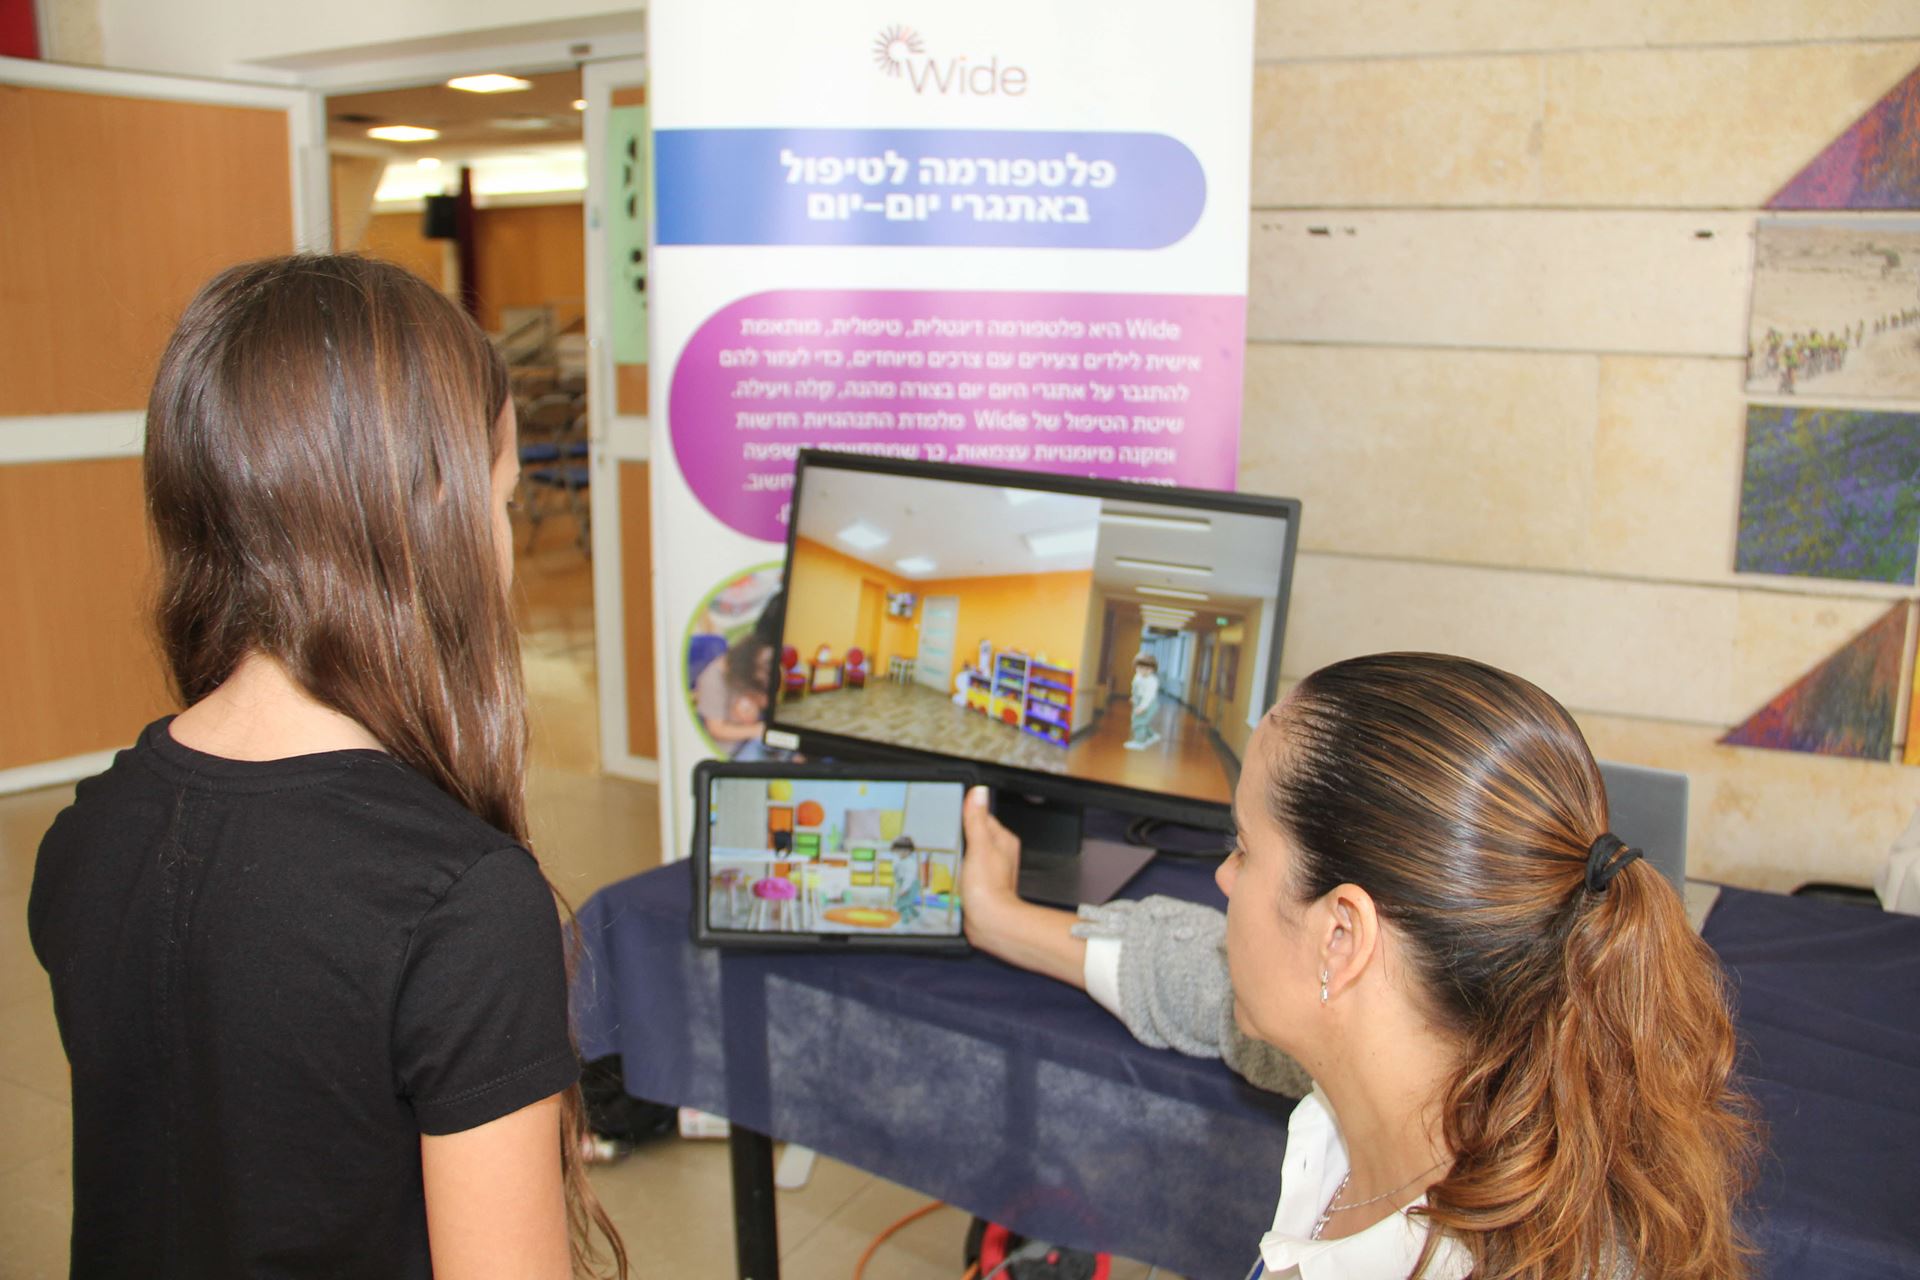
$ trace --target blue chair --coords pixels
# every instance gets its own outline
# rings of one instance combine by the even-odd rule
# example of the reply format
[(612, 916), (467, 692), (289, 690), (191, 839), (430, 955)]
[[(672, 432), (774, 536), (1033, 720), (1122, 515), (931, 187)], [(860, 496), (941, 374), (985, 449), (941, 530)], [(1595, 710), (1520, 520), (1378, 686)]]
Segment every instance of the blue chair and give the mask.
[(529, 525), (528, 552), (533, 549), (541, 522), (550, 514), (548, 496), (558, 493), (576, 520), (576, 544), (590, 555), (590, 507), (587, 496), (590, 485), (589, 447), (586, 435), (586, 414), (575, 414), (567, 430), (551, 441), (541, 441), (521, 446), (522, 468), (528, 468), (528, 449), (540, 449), (543, 455), (530, 461), (540, 463), (522, 471), (522, 480), (527, 496), (525, 503)]

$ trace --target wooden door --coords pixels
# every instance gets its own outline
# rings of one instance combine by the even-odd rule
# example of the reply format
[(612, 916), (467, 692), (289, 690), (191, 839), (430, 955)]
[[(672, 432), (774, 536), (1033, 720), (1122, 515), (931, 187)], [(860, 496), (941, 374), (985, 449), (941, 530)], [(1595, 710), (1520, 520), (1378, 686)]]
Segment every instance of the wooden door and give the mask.
[(954, 646), (957, 630), (959, 600), (957, 596), (934, 596), (925, 598), (921, 607), (914, 676), (915, 682), (944, 693), (949, 691), (954, 671)]
[(184, 304), (210, 275), (239, 261), (292, 251), (299, 239), (325, 244), (324, 218), (316, 228), (296, 140), (308, 134), (316, 115), (309, 95), (295, 91), (0, 60), (0, 514), (0, 594), (12, 616), (0, 644), (0, 791), (48, 784), (94, 773), (149, 720), (173, 708), (147, 617), (152, 577), (141, 484), (144, 407), (158, 356)]

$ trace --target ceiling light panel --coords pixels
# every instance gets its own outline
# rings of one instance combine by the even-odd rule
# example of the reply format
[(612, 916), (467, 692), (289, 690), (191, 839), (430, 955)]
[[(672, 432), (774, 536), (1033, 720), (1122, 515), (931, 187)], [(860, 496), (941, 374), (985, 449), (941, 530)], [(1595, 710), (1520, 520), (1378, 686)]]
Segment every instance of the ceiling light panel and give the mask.
[(532, 83), (527, 80), (501, 74), (488, 73), (454, 78), (445, 83), (447, 88), (468, 92), (487, 94), (523, 91), (532, 88)]
[(837, 537), (846, 544), (861, 550), (871, 550), (883, 545), (890, 540), (890, 534), (865, 520), (857, 520), (838, 532)]
[(1204, 566), (1120, 556), (1115, 558), (1114, 563), (1119, 566), (1153, 572), (1159, 572), (1198, 576), (1212, 576), (1213, 571), (1210, 567)]
[(441, 135), (437, 129), (408, 125), (390, 125), (372, 128), (367, 131), (369, 137), (385, 141), (404, 142), (426, 141), (436, 139)]
[(1203, 518), (1180, 516), (1166, 516), (1144, 513), (1120, 511), (1102, 511), (1100, 521), (1104, 524), (1151, 528), (1158, 530), (1174, 530), (1206, 533), (1212, 530), (1211, 521)]
[(915, 556), (895, 561), (895, 567), (904, 573), (918, 575), (932, 572), (938, 566), (934, 560), (926, 556)]
[(1072, 554), (1090, 554), (1095, 550), (1098, 534), (1097, 524), (1080, 526), (1024, 535), (1024, 540), (1035, 555), (1046, 558)]
[(1206, 593), (1182, 589), (1144, 585), (1133, 588), (1138, 594), (1200, 602), (1210, 600)]

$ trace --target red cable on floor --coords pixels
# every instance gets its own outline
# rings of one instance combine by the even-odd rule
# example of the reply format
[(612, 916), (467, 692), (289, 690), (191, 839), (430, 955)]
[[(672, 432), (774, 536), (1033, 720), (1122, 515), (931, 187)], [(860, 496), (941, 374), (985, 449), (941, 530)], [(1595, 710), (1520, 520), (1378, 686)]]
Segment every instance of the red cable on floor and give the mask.
[(862, 1280), (867, 1263), (882, 1244), (901, 1229), (945, 1206), (944, 1202), (933, 1201), (905, 1215), (876, 1235), (867, 1247), (853, 1269), (852, 1280)]

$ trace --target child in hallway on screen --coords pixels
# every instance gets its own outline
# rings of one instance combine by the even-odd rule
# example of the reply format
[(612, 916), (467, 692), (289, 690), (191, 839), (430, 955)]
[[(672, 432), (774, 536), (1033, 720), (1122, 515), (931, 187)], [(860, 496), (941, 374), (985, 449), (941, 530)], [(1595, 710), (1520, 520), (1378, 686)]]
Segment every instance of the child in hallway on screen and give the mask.
[(1136, 657), (1131, 688), (1131, 736), (1125, 744), (1127, 749), (1143, 749), (1158, 741), (1161, 737), (1152, 727), (1152, 717), (1157, 704), (1160, 688), (1157, 672), (1157, 660), (1153, 655), (1143, 652)]

